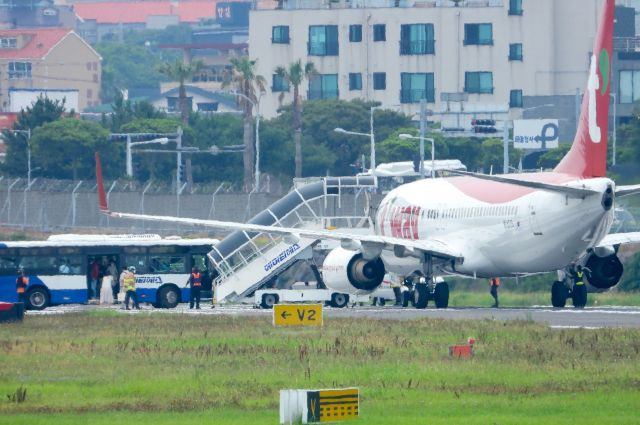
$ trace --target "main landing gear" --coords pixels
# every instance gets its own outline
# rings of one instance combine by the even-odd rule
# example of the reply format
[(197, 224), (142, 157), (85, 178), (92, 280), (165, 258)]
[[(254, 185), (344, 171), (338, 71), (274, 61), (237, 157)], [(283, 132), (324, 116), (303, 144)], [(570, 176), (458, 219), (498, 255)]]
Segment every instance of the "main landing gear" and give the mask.
[[(559, 280), (554, 282), (551, 289), (551, 298), (552, 306), (558, 308), (565, 308), (567, 301), (571, 297), (573, 306), (576, 308), (584, 308), (587, 303), (587, 289), (585, 284), (575, 285), (570, 278), (566, 277), (562, 280)], [(568, 272), (566, 275), (570, 275)]]
[(415, 278), (415, 284), (407, 283), (402, 294), (402, 303), (405, 308), (409, 303), (413, 304), (417, 309), (425, 309), (428, 305), (429, 301), (434, 301), (436, 308), (447, 308), (449, 300), (449, 285), (441, 278), (433, 278), (433, 271), (432, 260), (431, 256), (427, 255), (423, 264), (423, 273), (417, 272)]

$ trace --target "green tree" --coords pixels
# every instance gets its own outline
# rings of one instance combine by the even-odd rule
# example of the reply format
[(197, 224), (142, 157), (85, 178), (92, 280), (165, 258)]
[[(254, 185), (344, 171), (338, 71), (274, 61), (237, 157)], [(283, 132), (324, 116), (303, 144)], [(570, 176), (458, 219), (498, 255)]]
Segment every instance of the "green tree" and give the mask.
[[(160, 83), (168, 79), (156, 69), (165, 61), (166, 53), (162, 54), (144, 46), (120, 43), (101, 43), (94, 46), (103, 59), (102, 64), (101, 96), (103, 102), (112, 102), (118, 93), (125, 89), (140, 88), (157, 89)], [(170, 59), (176, 56), (171, 54)]]
[(13, 130), (19, 130), (19, 132), (15, 132), (4, 130), (2, 136), (6, 145), (6, 158), (2, 168), (3, 172), (15, 176), (27, 176), (27, 158), (28, 138), (27, 131), (34, 132), (36, 128), (46, 123), (55, 121), (61, 118), (65, 109), (65, 101), (53, 101), (46, 97), (41, 96), (30, 106), (20, 112), (13, 126)]
[(236, 57), (230, 59), (232, 69), (230, 77), (223, 83), (223, 87), (227, 87), (232, 86), (242, 96), (238, 96), (238, 102), (243, 112), (243, 139), (245, 148), (243, 158), (243, 189), (248, 193), (253, 186), (253, 176), (255, 151), (253, 129), (253, 105), (258, 103), (258, 93), (265, 93), (266, 81), (264, 77), (256, 73), (256, 60), (251, 60), (247, 57)]
[[(304, 79), (308, 79), (313, 75), (317, 74), (317, 70), (312, 62), (307, 62), (303, 67), (301, 59), (290, 64), (287, 68), (280, 66), (276, 68), (275, 73), (284, 80), (287, 84), (293, 86), (293, 112), (292, 117), (293, 137), (295, 148), (295, 177), (301, 177), (302, 173), (302, 149), (301, 145), (302, 129), (302, 122), (301, 118), (302, 112), (302, 100), (299, 93), (299, 89)], [(280, 102), (284, 96), (283, 91), (280, 96)]]
[(538, 166), (543, 168), (548, 169), (554, 168), (567, 153), (572, 146), (569, 144), (561, 144), (558, 148), (550, 149), (539, 157), (537, 162)]
[(122, 154), (115, 143), (108, 141), (108, 131), (98, 124), (74, 118), (64, 118), (43, 125), (35, 129), (31, 140), (34, 161), (43, 168), (41, 173), (44, 177), (63, 179), (95, 179), (95, 172), (94, 153), (99, 151), (106, 176), (117, 176), (117, 164), (121, 162)]
[(162, 111), (155, 109), (153, 105), (147, 101), (132, 102), (131, 100), (125, 100), (122, 93), (118, 92), (115, 97), (112, 107), (112, 112), (110, 115), (110, 127), (112, 132), (120, 132), (122, 126), (135, 119), (155, 119), (166, 118), (166, 114)]
[(182, 121), (185, 125), (188, 123), (189, 115), (191, 111), (187, 104), (185, 81), (190, 80), (196, 75), (202, 71), (205, 67), (204, 63), (199, 60), (189, 63), (185, 63), (179, 60), (172, 62), (166, 62), (158, 67), (158, 71), (162, 74), (166, 76), (171, 80), (179, 82), (179, 103)]

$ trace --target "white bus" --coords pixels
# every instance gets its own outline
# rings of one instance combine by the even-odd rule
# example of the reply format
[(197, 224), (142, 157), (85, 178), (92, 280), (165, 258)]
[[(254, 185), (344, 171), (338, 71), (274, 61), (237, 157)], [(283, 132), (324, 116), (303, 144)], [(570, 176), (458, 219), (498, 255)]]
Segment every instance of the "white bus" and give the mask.
[(163, 238), (157, 235), (55, 235), (44, 241), (0, 242), (0, 301), (17, 302), (16, 281), (18, 270), (22, 270), (28, 281), (25, 300), (26, 308), (40, 310), (52, 305), (88, 302), (91, 296), (91, 265), (95, 260), (98, 264), (101, 276), (106, 274), (109, 262), (113, 261), (120, 273), (123, 266), (134, 266), (136, 270), (136, 288), (139, 302), (146, 302), (162, 308), (173, 308), (179, 303), (189, 301), (189, 289), (185, 288), (192, 266), (197, 266), (204, 275), (203, 290), (211, 292), (212, 269), (208, 267), (207, 254), (219, 240), (213, 239), (182, 239), (177, 237)]

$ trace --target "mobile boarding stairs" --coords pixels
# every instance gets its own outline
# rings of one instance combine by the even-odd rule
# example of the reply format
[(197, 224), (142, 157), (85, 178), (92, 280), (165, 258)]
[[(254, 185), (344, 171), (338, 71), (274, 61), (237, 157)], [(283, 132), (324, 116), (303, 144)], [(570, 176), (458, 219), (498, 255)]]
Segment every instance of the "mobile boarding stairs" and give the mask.
[[(359, 229), (364, 232), (371, 232), (371, 221), (369, 215), (370, 199), (377, 186), (375, 176), (356, 176), (354, 177), (329, 177), (307, 180), (300, 184), (285, 196), (251, 219), (248, 223), (269, 226), (294, 227), (316, 229), (339, 228)], [(230, 234), (214, 247), (208, 256), (219, 274), (213, 281), (216, 302), (233, 302), (249, 296), (292, 266), (298, 260), (312, 258), (312, 248), (320, 241), (315, 239), (301, 238), (295, 243), (287, 242), (284, 237), (260, 232), (237, 231)]]

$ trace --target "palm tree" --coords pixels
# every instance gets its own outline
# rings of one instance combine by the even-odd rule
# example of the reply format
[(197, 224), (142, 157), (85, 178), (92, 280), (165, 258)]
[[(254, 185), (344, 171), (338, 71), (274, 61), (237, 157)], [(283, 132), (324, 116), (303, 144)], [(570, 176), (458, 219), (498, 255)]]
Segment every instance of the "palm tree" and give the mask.
[[(308, 79), (313, 75), (317, 74), (317, 70), (312, 62), (307, 62), (303, 68), (301, 60), (299, 60), (290, 64), (288, 68), (280, 66), (276, 68), (275, 73), (287, 83), (287, 85), (292, 85), (294, 90), (293, 97), (293, 117), (292, 121), (294, 145), (295, 145), (295, 177), (301, 177), (302, 171), (301, 132), (302, 128), (301, 118), (302, 110), (302, 100), (299, 94), (299, 88), (304, 79)], [(280, 96), (280, 102), (284, 96), (283, 91)]]
[[(179, 105), (183, 127), (188, 124), (190, 109), (187, 104), (187, 100), (185, 84), (185, 80), (190, 80), (196, 75), (202, 71), (205, 67), (204, 63), (199, 60), (189, 63), (185, 63), (178, 60), (172, 63), (166, 62), (159, 66), (158, 71), (173, 80), (179, 82)], [(189, 154), (185, 159), (187, 184), (190, 191), (193, 186), (193, 177), (191, 159)]]
[(187, 105), (187, 98), (186, 94), (185, 81), (200, 73), (205, 67), (204, 63), (200, 60), (189, 63), (185, 63), (178, 60), (172, 63), (163, 63), (158, 69), (158, 71), (173, 80), (179, 82), (179, 105), (181, 114), (181, 118), (184, 125), (188, 124), (189, 112)]
[(253, 172), (255, 151), (254, 146), (253, 121), (253, 106), (258, 103), (258, 93), (265, 93), (266, 82), (265, 78), (256, 73), (257, 60), (250, 60), (247, 56), (241, 57), (234, 57), (229, 60), (232, 66), (230, 77), (223, 82), (223, 87), (233, 86), (239, 95), (237, 98), (243, 113), (243, 121), (244, 125), (243, 132), (244, 149), (243, 160), (244, 168), (243, 187), (246, 192), (250, 192), (253, 185)]

